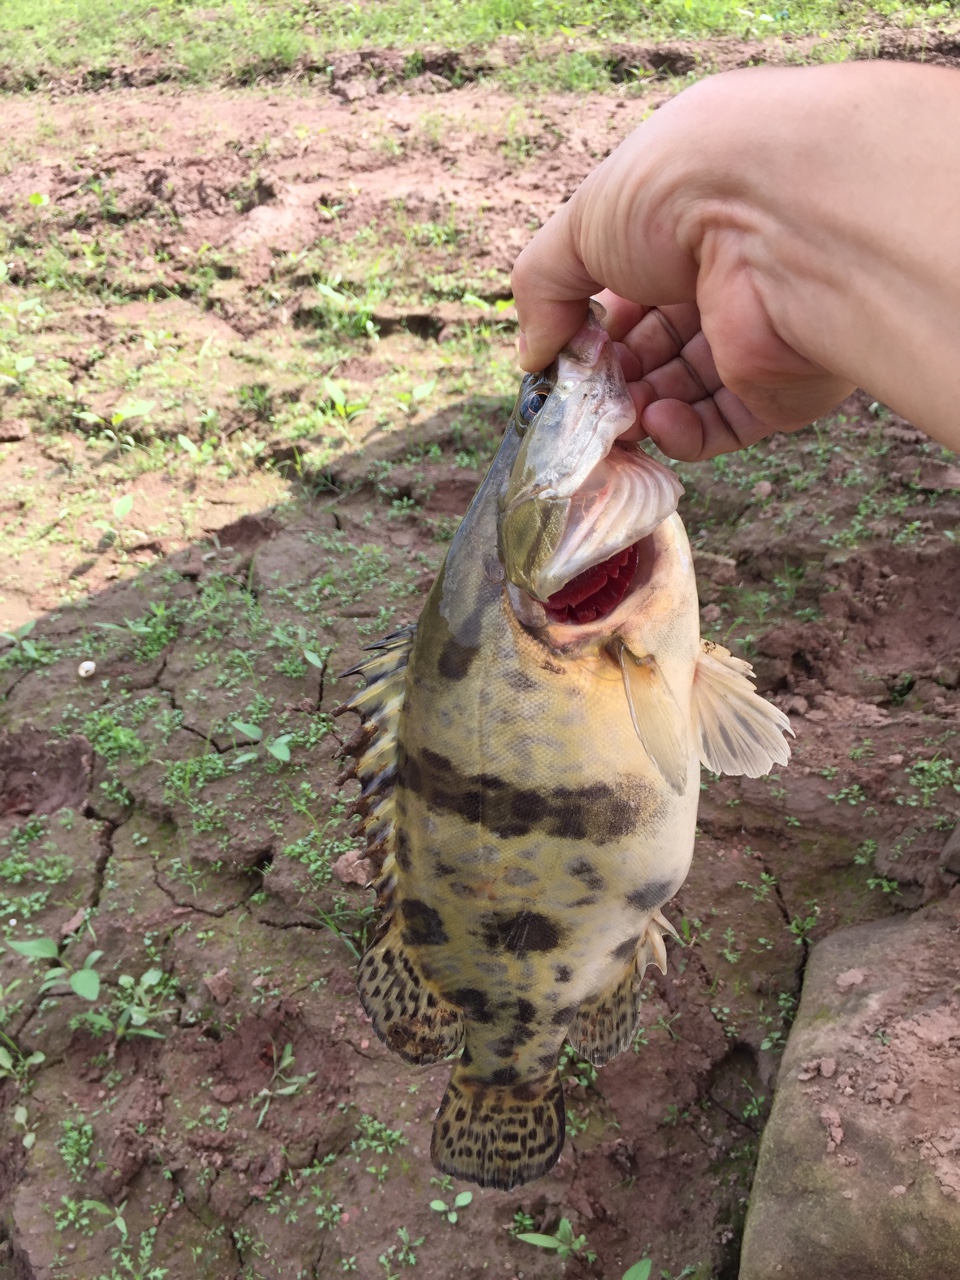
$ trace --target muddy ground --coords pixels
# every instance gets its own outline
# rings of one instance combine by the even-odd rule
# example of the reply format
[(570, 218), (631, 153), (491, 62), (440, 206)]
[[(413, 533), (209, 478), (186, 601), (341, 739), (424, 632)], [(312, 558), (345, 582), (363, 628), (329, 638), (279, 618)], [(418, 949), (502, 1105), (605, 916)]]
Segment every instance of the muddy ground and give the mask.
[[(353, 992), (352, 967), (372, 918), (338, 754), (353, 717), (331, 717), (354, 683), (336, 678), (377, 635), (412, 619), (505, 424), (516, 382), (508, 270), (525, 239), (610, 147), (674, 89), (674, 81), (589, 99), (545, 95), (532, 104), (476, 84), (347, 89), (190, 95), (153, 89), (5, 101), (1, 175), (0, 510), (6, 553), (0, 572), (0, 688), (0, 932), (8, 942), (56, 941), (65, 973), (41, 991), (48, 961), (5, 949), (0, 963), (3, 1093), (0, 1277), (396, 1277), (607, 1277), (648, 1256), (655, 1276), (733, 1279), (755, 1155), (810, 943), (839, 926), (912, 910), (954, 888), (940, 855), (960, 809), (958, 656), (960, 468), (904, 421), (861, 393), (816, 428), (683, 473), (683, 512), (697, 555), (705, 631), (755, 662), (761, 687), (789, 713), (797, 736), (791, 767), (762, 780), (706, 780), (693, 871), (668, 913), (682, 933), (666, 978), (650, 977), (635, 1049), (599, 1071), (567, 1061), (569, 1138), (552, 1175), (512, 1194), (476, 1190), (453, 1222), (430, 1205), (471, 1189), (434, 1176), (428, 1157), (430, 1125), (450, 1068), (407, 1068), (377, 1042)], [(573, 1226), (569, 1259), (517, 1239), (519, 1232), (555, 1233), (562, 1218)], [(87, 963), (101, 978), (94, 1000), (88, 979), (68, 980)]]

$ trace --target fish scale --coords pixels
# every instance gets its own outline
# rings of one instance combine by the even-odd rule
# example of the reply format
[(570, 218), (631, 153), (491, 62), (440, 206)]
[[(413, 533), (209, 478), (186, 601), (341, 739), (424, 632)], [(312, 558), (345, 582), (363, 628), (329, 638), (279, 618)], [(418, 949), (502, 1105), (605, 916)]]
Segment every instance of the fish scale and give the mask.
[[(361, 999), (380, 1038), (409, 1062), (433, 1062), (460, 1052), (434, 1126), (431, 1156), (441, 1171), (504, 1190), (544, 1174), (561, 1154), (565, 1112), (557, 1061), (565, 1040), (598, 1065), (628, 1046), (637, 1021), (642, 973), (651, 961), (665, 970), (663, 906), (684, 882), (693, 850), (701, 758), (728, 772), (761, 772), (786, 759), (785, 718), (753, 691), (748, 668), (718, 646), (701, 647), (692, 560), (682, 522), (666, 509), (633, 549), (589, 544), (590, 529), (577, 529), (578, 553), (637, 565), (626, 597), (589, 622), (557, 621), (535, 592), (539, 582), (562, 580), (556, 550), (570, 519), (582, 519), (573, 483), (570, 512), (555, 503), (546, 514), (524, 495), (538, 443), (524, 432), (542, 432), (554, 458), (563, 452), (565, 398), (577, 372), (595, 384), (590, 404), (605, 406), (626, 395), (613, 348), (591, 328), (579, 348), (574, 340), (532, 425), (519, 420), (520, 406), (530, 402), (527, 381), (497, 456), (459, 530), (415, 628), (392, 637), (362, 669), (369, 684), (348, 703), (376, 733), (356, 739), (354, 750), (366, 839), (384, 866), (376, 885), (382, 917), (357, 973)], [(674, 491), (653, 471), (648, 487), (660, 503)], [(646, 462), (626, 479), (643, 495)], [(515, 556), (505, 532), (512, 528), (524, 554)]]

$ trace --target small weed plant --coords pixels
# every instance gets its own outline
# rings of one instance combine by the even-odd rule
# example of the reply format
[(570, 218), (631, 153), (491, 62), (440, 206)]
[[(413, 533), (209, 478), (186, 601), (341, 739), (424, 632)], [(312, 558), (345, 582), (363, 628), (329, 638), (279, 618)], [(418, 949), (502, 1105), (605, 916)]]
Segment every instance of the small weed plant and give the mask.
[(459, 1210), (467, 1206), (472, 1202), (473, 1196), (471, 1192), (465, 1191), (457, 1194), (452, 1203), (448, 1205), (445, 1201), (436, 1198), (430, 1202), (430, 1208), (436, 1212), (443, 1214), (449, 1223), (454, 1224), (458, 1221)]
[(579, 1254), (589, 1263), (593, 1263), (597, 1256), (595, 1252), (587, 1248), (587, 1240), (585, 1234), (575, 1235), (572, 1225), (568, 1218), (561, 1218), (554, 1234), (550, 1235), (532, 1232), (519, 1233), (516, 1238), (540, 1249), (555, 1251), (560, 1260), (565, 1260)]
[(312, 1071), (302, 1075), (294, 1075), (288, 1074), (296, 1061), (292, 1045), (289, 1041), (284, 1047), (274, 1068), (270, 1083), (257, 1094), (257, 1099), (264, 1099), (260, 1108), (256, 1123), (257, 1128), (261, 1127), (269, 1111), (271, 1104), (276, 1099), (295, 1096), (315, 1077), (316, 1073)]

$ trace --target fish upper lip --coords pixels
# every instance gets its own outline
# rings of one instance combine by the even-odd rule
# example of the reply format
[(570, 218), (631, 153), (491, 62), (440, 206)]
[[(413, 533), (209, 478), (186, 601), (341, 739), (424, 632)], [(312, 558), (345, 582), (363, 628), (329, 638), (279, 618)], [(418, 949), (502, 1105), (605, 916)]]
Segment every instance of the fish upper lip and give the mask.
[(614, 449), (624, 447), (617, 445), (617, 435), (599, 455), (593, 456), (598, 440), (602, 444), (605, 435), (604, 427), (609, 417), (620, 418), (621, 434), (633, 425), (636, 416), (619, 413), (615, 406), (596, 417), (590, 429), (582, 432), (576, 457), (572, 462), (568, 460), (562, 472), (546, 469), (549, 478), (537, 484), (531, 483), (513, 500), (516, 502), (528, 496), (544, 496), (559, 500), (574, 497), (588, 482), (595, 469)]

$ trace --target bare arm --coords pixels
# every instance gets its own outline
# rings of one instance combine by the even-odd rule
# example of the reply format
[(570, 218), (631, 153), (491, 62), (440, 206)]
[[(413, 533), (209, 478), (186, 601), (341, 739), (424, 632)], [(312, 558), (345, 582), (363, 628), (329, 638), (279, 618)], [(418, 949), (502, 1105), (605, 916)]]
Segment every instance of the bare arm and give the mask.
[(525, 369), (543, 368), (583, 321), (587, 298), (601, 290), (640, 416), (638, 434), (648, 434), (669, 455), (692, 460), (735, 449), (779, 430), (793, 430), (824, 414), (859, 384), (944, 444), (960, 451), (960, 72), (909, 64), (871, 62), (811, 68), (742, 70), (704, 80), (660, 109), (601, 164), (520, 255), (513, 272)]

